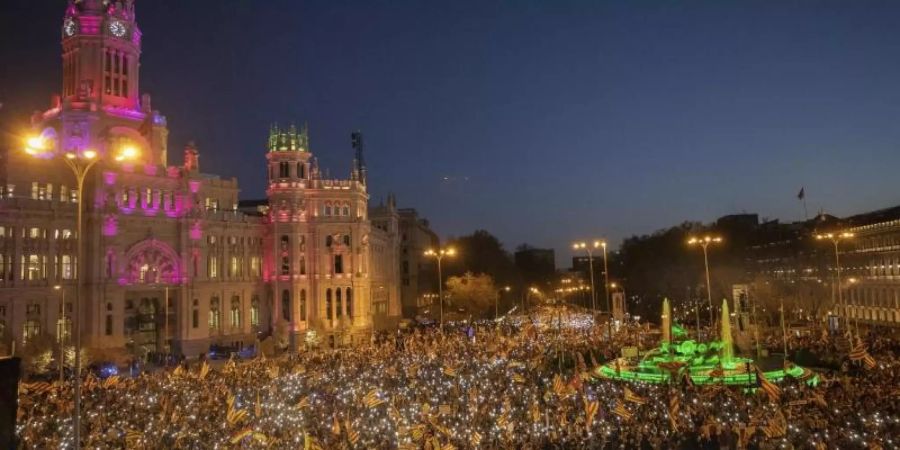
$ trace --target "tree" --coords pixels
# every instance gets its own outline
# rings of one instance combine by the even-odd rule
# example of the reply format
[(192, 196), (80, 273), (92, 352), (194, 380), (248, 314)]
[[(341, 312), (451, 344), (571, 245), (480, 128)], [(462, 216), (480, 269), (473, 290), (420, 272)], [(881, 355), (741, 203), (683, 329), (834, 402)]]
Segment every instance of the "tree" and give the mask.
[(504, 248), (500, 240), (485, 230), (478, 230), (469, 235), (449, 240), (449, 245), (457, 249), (457, 255), (452, 259), (445, 260), (443, 268), (446, 274), (459, 276), (469, 272), (489, 275), (498, 285), (518, 285), (521, 278), (511, 256)]
[(498, 291), (491, 276), (486, 274), (475, 274), (468, 272), (461, 276), (452, 276), (446, 281), (450, 302), (453, 306), (465, 308), (467, 312), (476, 317), (484, 317), (493, 313), (494, 306), (498, 295)]

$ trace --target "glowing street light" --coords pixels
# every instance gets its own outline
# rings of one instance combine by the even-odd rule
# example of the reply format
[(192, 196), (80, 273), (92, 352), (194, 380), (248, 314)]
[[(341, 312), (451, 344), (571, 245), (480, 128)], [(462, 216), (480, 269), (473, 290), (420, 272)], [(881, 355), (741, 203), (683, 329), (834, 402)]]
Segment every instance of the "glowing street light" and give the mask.
[(508, 292), (512, 289), (511, 288), (510, 286), (504, 286), (503, 288), (499, 290), (497, 295), (495, 297), (495, 318), (494, 316), (495, 321), (497, 320), (498, 316), (498, 304), (500, 296), (503, 292)]
[(573, 250), (584, 250), (587, 254), (589, 259), (589, 263), (591, 286), (592, 315), (596, 315), (596, 308), (595, 289), (593, 263), (593, 250), (601, 248), (603, 252), (605, 288), (606, 303), (607, 309), (610, 315), (608, 322), (608, 328), (610, 339), (612, 336), (612, 329), (611, 322), (612, 314), (610, 304), (608, 270), (607, 253), (607, 242), (603, 240), (594, 240), (591, 246), (586, 242), (577, 242), (573, 244)]
[[(705, 270), (707, 294), (709, 306), (710, 322), (710, 326), (712, 329), (714, 322), (714, 310), (711, 298), (711, 289), (707, 247), (712, 243), (721, 243), (723, 238), (716, 236), (711, 236), (707, 235), (702, 237), (693, 237), (688, 240), (688, 245), (698, 245), (702, 248), (704, 257)], [(699, 334), (699, 328), (698, 331), (698, 336)]]
[[(836, 270), (836, 289), (838, 293), (838, 297), (840, 308), (843, 312), (844, 318), (844, 324), (849, 331), (849, 317), (842, 290), (841, 272), (839, 243), (842, 240), (851, 240), (855, 235), (849, 232), (840, 232), (838, 233), (832, 233), (816, 234), (815, 237), (818, 240), (828, 240), (832, 241), (834, 249)], [(834, 288), (832, 291), (832, 303), (834, 303)]]
[[(83, 260), (83, 206), (84, 202), (83, 193), (84, 181), (91, 168), (100, 161), (98, 153), (92, 149), (66, 151), (62, 159), (75, 175), (77, 187), (77, 243), (77, 255), (75, 273), (76, 278), (73, 325), (75, 358), (74, 365), (74, 435), (75, 449), (80, 448), (81, 392), (80, 370), (81, 366), (81, 322), (80, 317), (82, 313), (81, 302), (81, 289), (83, 277), (81, 272), (84, 265)], [(42, 135), (33, 135), (25, 139), (25, 153), (31, 156), (39, 158), (51, 158), (56, 155), (56, 149), (52, 147), (53, 142)], [(135, 159), (138, 155), (138, 151), (133, 147), (128, 146), (121, 149), (114, 159), (120, 162)]]
[(435, 258), (437, 262), (438, 274), (438, 282), (439, 295), (438, 293), (440, 308), (439, 307), (440, 314), (440, 330), (443, 334), (443, 308), (442, 279), (442, 259), (446, 256), (452, 257), (456, 255), (455, 249), (451, 247), (447, 248), (441, 248), (437, 250), (431, 249), (424, 252), (425, 257)]

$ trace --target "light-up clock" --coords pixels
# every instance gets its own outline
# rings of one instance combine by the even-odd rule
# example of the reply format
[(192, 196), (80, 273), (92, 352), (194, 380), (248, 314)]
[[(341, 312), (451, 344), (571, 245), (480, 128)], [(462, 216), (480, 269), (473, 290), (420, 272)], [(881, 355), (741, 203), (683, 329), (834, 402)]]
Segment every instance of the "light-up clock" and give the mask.
[(122, 38), (127, 32), (127, 26), (119, 20), (114, 20), (109, 23), (109, 30), (114, 36)]
[(70, 37), (74, 35), (77, 31), (78, 26), (76, 22), (70, 18), (65, 21), (63, 30), (66, 36)]

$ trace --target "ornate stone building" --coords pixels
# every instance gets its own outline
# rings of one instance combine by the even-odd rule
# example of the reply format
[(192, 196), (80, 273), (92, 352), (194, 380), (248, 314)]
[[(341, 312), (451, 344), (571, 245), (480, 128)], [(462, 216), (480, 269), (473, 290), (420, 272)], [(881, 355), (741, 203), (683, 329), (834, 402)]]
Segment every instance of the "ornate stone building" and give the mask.
[[(238, 208), (238, 181), (200, 172), (200, 152), (193, 143), (185, 146), (183, 166), (168, 165), (168, 125), (164, 116), (152, 108), (150, 95), (139, 96), (141, 33), (135, 18), (134, 1), (70, 0), (62, 26), (63, 89), (47, 111), (34, 115), (32, 122), (46, 152), (30, 157), (15, 143), (4, 160), (9, 168), (0, 182), (0, 321), (4, 343), (15, 340), (20, 347), (42, 336), (68, 334), (74, 314), (80, 316), (85, 347), (124, 348), (136, 353), (161, 351), (168, 346), (191, 356), (208, 350), (210, 343), (251, 344), (259, 334), (283, 334), (295, 345), (314, 335), (327, 345), (368, 339), (373, 330), (395, 326), (400, 314), (398, 218), (394, 198), (370, 218), (361, 141), (350, 179), (324, 179), (310, 150), (307, 130), (272, 128), (268, 143), (268, 199)], [(95, 152), (99, 160), (85, 179), (83, 198), (79, 198), (74, 176), (60, 159)], [(74, 311), (75, 282), (79, 272), (83, 279), (81, 311)], [(84, 202), (84, 236), (77, 236), (76, 213), (79, 202)], [(117, 164), (113, 158), (125, 149), (134, 149), (138, 159)], [(84, 261), (77, 261), (76, 239), (84, 239)]]

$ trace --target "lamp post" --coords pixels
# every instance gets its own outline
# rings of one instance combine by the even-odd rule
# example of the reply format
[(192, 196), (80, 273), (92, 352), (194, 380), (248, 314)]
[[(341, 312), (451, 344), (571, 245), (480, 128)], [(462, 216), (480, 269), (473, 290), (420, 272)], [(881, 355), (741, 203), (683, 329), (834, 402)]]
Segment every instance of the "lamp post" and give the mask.
[[(83, 282), (82, 269), (84, 265), (83, 257), (84, 249), (83, 240), (84, 181), (88, 173), (100, 160), (98, 153), (91, 149), (76, 149), (62, 152), (64, 162), (72, 171), (76, 179), (77, 193), (76, 218), (77, 240), (76, 245), (75, 276), (76, 280), (73, 321), (74, 345), (74, 446), (76, 450), (80, 449), (81, 395), (81, 317), (82, 313), (81, 302), (81, 287)], [(55, 148), (51, 148), (47, 139), (42, 136), (33, 136), (26, 139), (25, 154), (40, 158), (52, 158), (58, 153)], [(134, 147), (126, 146), (114, 157), (114, 161), (121, 162), (137, 158), (138, 152)]]
[(57, 291), (60, 291), (61, 295), (59, 311), (60, 316), (58, 329), (59, 347), (60, 356), (59, 357), (59, 381), (61, 386), (64, 382), (64, 368), (65, 346), (65, 329), (66, 325), (65, 312), (65, 291), (61, 285), (56, 285), (52, 288)]
[[(834, 250), (836, 270), (836, 288), (838, 295), (839, 304), (844, 317), (844, 325), (849, 331), (849, 316), (843, 295), (842, 288), (840, 257), (839, 242), (842, 240), (847, 240), (852, 239), (855, 235), (849, 232), (842, 232), (838, 233), (828, 233), (815, 235), (816, 240), (828, 240), (832, 241)], [(834, 304), (834, 299), (832, 301)]]
[(708, 235), (701, 238), (692, 237), (688, 241), (688, 245), (699, 245), (703, 250), (705, 270), (706, 284), (710, 318), (710, 328), (712, 328), (714, 323), (714, 310), (711, 298), (711, 291), (710, 276), (708, 258), (708, 249), (709, 244), (722, 242), (722, 238), (717, 236), (710, 236)]
[(595, 284), (594, 281), (593, 258), (593, 250), (601, 247), (600, 241), (594, 241), (592, 247), (585, 242), (577, 242), (573, 244), (573, 248), (575, 251), (584, 250), (588, 256), (591, 287), (591, 307), (592, 315), (596, 314)]
[(442, 259), (446, 256), (452, 257), (456, 255), (455, 249), (451, 248), (441, 248), (437, 250), (431, 249), (424, 252), (424, 256), (435, 258), (437, 262), (438, 276), (438, 288), (439, 292), (438, 296), (440, 307), (439, 306), (440, 316), (440, 332), (443, 333), (443, 310), (442, 277)]
[(612, 289), (618, 289), (621, 291), (623, 300), (623, 305), (622, 303), (623, 310), (623, 314), (627, 312), (627, 297), (625, 288), (623, 284), (615, 283), (617, 282), (613, 282), (608, 285)]
[(495, 298), (495, 321), (497, 320), (498, 316), (498, 306), (500, 295), (504, 292), (508, 292), (512, 289), (511, 288), (510, 286), (505, 286), (505, 287), (499, 290), (497, 295)]

